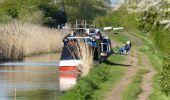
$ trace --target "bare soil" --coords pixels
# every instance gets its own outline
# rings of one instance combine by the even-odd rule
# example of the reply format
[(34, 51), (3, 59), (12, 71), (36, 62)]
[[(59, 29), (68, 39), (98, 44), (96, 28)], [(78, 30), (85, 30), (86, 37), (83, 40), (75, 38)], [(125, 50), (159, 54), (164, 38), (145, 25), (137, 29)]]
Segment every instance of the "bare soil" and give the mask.
[(110, 93), (106, 96), (106, 100), (121, 100), (121, 97), (124, 90), (128, 85), (128, 84), (132, 82), (132, 78), (131, 80), (132, 76), (133, 76), (135, 75), (138, 69), (137, 63), (138, 61), (136, 54), (135, 53), (130, 56), (129, 54), (128, 58), (125, 63), (126, 65), (130, 65), (127, 70), (125, 74), (121, 80), (119, 81), (115, 87), (115, 89), (114, 87), (111, 93)]
[(149, 96), (151, 95), (152, 91), (152, 78), (156, 73), (155, 69), (153, 68), (151, 63), (150, 62), (150, 61), (147, 56), (143, 54), (141, 58), (142, 58), (141, 61), (142, 59), (142, 64), (148, 71), (149, 69), (149, 73), (148, 73), (143, 76), (143, 80), (142, 81), (141, 86), (143, 90), (143, 92), (142, 93), (138, 95), (138, 99), (141, 100), (149, 100)]

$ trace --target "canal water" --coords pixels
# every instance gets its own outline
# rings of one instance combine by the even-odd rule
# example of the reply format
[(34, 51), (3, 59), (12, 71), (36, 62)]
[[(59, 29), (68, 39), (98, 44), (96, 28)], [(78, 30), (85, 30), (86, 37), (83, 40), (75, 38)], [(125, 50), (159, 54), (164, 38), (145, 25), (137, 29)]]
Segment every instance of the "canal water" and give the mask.
[(38, 56), (30, 57), (26, 57), (23, 61), (3, 62), (0, 63), (0, 100), (58, 100), (59, 95), (61, 94), (60, 91), (60, 85), (63, 86), (61, 85), (63, 84), (59, 84), (59, 78), (58, 65), (60, 57), (60, 53), (56, 53), (58, 54), (49, 54)]

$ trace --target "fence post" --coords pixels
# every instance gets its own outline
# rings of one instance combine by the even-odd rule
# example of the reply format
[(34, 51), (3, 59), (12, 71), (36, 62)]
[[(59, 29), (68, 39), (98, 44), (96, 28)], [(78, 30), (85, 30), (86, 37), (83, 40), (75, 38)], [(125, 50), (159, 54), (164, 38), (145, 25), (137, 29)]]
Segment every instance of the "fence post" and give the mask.
[(14, 96), (14, 100), (16, 100), (16, 87), (14, 93), (15, 91), (14, 95), (15, 94)]

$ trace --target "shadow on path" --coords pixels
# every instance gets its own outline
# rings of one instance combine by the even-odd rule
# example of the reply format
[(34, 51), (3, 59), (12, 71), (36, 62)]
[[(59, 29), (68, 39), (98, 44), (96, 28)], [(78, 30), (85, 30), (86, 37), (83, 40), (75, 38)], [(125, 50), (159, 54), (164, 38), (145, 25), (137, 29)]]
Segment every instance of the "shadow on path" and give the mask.
[(127, 67), (131, 66), (132, 65), (122, 64), (115, 63), (108, 61), (110, 60), (105, 60), (104, 63), (108, 65), (115, 65)]

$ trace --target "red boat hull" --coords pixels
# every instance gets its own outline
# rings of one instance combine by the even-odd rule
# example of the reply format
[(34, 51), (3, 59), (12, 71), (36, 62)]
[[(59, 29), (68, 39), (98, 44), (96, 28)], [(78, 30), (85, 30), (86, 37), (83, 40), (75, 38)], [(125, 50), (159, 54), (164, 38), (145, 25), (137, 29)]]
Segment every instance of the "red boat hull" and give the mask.
[(60, 72), (80, 72), (80, 70), (75, 66), (60, 66), (59, 69)]

